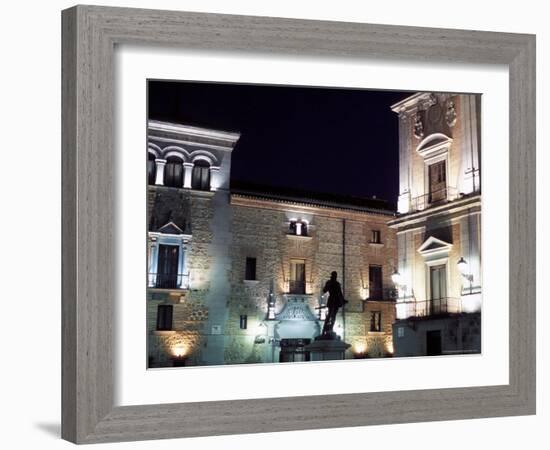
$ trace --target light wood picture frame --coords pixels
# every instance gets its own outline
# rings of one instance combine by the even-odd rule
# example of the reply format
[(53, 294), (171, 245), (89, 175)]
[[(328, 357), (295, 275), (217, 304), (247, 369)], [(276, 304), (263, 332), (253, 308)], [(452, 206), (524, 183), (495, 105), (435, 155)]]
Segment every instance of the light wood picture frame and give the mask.
[[(62, 260), (62, 438), (77, 443), (90, 443), (359, 426), (382, 424), (535, 414), (535, 39), (534, 35), (350, 23), (88, 6), (76, 6), (62, 12)], [(296, 397), (114, 407), (113, 380), (114, 280), (113, 243), (114, 237), (113, 126), (114, 81), (113, 52), (116, 44), (151, 44), (201, 50), (234, 50), (297, 55), (364, 58), (373, 57), (427, 61), (506, 65), (509, 69), (510, 102), (509, 251), (509, 385)]]

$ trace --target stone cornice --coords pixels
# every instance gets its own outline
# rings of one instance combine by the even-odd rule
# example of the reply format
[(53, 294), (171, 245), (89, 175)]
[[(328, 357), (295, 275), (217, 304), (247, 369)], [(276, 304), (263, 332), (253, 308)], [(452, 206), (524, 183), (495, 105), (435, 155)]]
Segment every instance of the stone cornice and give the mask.
[(444, 218), (455, 218), (456, 215), (471, 213), (473, 207), (475, 213), (481, 212), (481, 194), (464, 197), (461, 199), (452, 201), (443, 205), (429, 208), (418, 212), (404, 214), (388, 222), (388, 226), (398, 230), (398, 233), (404, 229), (410, 230), (410, 229), (423, 226), (428, 218), (432, 219), (440, 215)]
[(228, 147), (233, 148), (240, 137), (240, 133), (223, 131), (186, 125), (152, 120), (148, 120), (148, 133), (154, 135), (156, 132), (162, 135), (166, 135), (182, 141), (186, 141), (199, 142), (204, 141), (209, 142), (213, 141), (222, 147)]
[(297, 210), (319, 216), (364, 221), (371, 219), (384, 223), (395, 215), (391, 212), (363, 210), (348, 208), (344, 206), (340, 207), (294, 201), (275, 199), (267, 199), (259, 196), (231, 193), (231, 205), (275, 210), (280, 211), (291, 211), (293, 212)]
[(427, 103), (433, 103), (433, 99), (430, 99), (434, 94), (427, 92), (418, 92), (390, 106), (393, 111), (400, 114), (405, 113), (409, 113), (416, 112), (420, 103), (423, 107)]

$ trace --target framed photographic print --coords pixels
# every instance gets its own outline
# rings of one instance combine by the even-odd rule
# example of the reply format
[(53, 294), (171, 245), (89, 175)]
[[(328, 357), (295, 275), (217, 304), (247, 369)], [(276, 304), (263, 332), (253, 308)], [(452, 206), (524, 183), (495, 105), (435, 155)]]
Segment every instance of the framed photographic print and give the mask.
[(84, 6), (63, 11), (63, 438), (79, 443), (199, 436), (525, 414), (535, 412), (535, 206), (534, 175), (535, 132), (534, 37), (527, 35)]

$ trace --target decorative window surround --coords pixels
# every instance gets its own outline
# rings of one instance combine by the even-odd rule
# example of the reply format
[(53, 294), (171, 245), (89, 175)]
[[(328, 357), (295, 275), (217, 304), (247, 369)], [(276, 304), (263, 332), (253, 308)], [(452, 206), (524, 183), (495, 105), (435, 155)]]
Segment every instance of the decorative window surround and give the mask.
[[(424, 158), (424, 196), (430, 196), (429, 171), (431, 165), (439, 162), (444, 161), (444, 166), (445, 174), (448, 184), (449, 170), (449, 154), (452, 143), (452, 139), (444, 134), (438, 133), (429, 136), (421, 142), (417, 148), (418, 154)], [(444, 194), (447, 200), (453, 200), (451, 190), (447, 188), (445, 194)], [(424, 208), (430, 207), (430, 202), (428, 197), (426, 197)]]
[(434, 162), (433, 158), (436, 158), (448, 154), (453, 141), (453, 139), (441, 133), (434, 133), (423, 139), (416, 148), (417, 153), (424, 159), (426, 163), (430, 164)]
[(431, 236), (418, 248), (418, 252), (425, 258), (427, 262), (434, 259), (438, 260), (442, 258), (448, 258), (449, 253), (453, 246), (453, 244), (449, 243), (437, 238)]
[(190, 289), (189, 282), (186, 253), (191, 243), (192, 235), (186, 234), (178, 227), (172, 221), (160, 228), (166, 230), (168, 229), (181, 232), (182, 233), (174, 233), (148, 232), (149, 242), (149, 253), (148, 288), (155, 288), (157, 281), (158, 259), (158, 245), (173, 245), (179, 247), (178, 266), (178, 272), (177, 289)]
[(209, 166), (209, 185), (201, 186), (207, 191), (229, 190), (229, 174), (231, 154), (240, 136), (239, 133), (228, 132), (165, 122), (148, 120), (148, 147), (155, 156), (157, 161), (156, 185), (164, 185), (165, 178), (164, 167), (169, 156), (177, 156), (182, 160), (184, 176), (183, 185), (177, 189), (192, 189), (194, 167), (198, 160), (206, 161)]
[(440, 297), (444, 298), (448, 298), (451, 278), (449, 259), (450, 254), (453, 244), (449, 243), (437, 238), (431, 236), (419, 247), (418, 252), (424, 257), (425, 263), (425, 298), (430, 299), (430, 267), (441, 265), (445, 265), (446, 281), (446, 288), (447, 292)]
[(311, 239), (311, 232), (313, 228), (306, 219), (301, 218), (299, 219), (292, 219), (288, 222), (285, 223), (286, 233), (289, 238), (293, 238), (306, 239), (306, 240)]

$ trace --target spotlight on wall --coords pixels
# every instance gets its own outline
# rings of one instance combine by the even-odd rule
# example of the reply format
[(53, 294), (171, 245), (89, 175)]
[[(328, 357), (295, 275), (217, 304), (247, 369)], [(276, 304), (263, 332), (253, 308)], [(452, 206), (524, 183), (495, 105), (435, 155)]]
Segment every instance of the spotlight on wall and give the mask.
[(365, 342), (360, 341), (353, 344), (353, 355), (355, 359), (361, 359), (366, 358), (367, 354), (367, 343)]
[(174, 357), (181, 358), (185, 356), (186, 356), (187, 350), (186, 346), (182, 343), (178, 343), (171, 348), (172, 353)]

